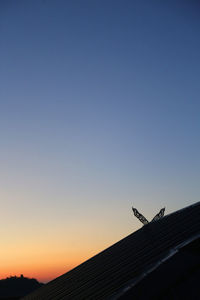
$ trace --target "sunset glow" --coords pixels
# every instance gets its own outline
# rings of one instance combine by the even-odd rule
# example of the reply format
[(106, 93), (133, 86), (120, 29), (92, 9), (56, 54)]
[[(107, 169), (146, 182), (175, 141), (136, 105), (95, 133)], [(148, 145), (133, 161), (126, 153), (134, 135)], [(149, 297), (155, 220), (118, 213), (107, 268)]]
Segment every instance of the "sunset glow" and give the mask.
[(198, 201), (200, 194), (199, 180), (200, 176), (200, 117), (199, 87), (200, 71), (199, 7), (197, 2), (183, 1), (101, 1), (80, 0), (74, 1), (40, 1), (30, 0), (4, 1), (0, 2), (0, 42), (1, 46), (0, 65), (0, 153), (0, 220), (1, 236), (0, 259), (0, 278), (22, 274), (46, 282), (66, 272), (141, 227), (139, 221), (133, 217), (132, 206), (136, 207), (150, 220), (162, 207), (166, 207), (166, 214)]

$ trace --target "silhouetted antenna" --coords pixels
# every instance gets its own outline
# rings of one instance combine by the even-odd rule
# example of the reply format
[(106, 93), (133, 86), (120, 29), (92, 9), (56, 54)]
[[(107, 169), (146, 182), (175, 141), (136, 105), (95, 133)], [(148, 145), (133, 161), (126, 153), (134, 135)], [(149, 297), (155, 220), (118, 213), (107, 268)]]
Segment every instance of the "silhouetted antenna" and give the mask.
[[(133, 212), (136, 217), (145, 225), (149, 223), (149, 222), (141, 213), (140, 214), (136, 208), (132, 207)], [(156, 221), (163, 217), (164, 216), (165, 208), (162, 208), (158, 214), (156, 214), (156, 215), (151, 221), (151, 222)]]

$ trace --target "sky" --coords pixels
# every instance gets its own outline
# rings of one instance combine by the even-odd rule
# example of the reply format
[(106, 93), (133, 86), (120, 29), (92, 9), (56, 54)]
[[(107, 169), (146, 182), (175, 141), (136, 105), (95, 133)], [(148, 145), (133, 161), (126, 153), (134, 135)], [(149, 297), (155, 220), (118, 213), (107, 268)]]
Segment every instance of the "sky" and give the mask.
[(101, 0), (0, 0), (0, 206), (0, 228), (1, 236), (0, 259), (0, 278), (22, 274), (46, 282), (60, 275), (136, 230), (143, 225), (132, 215), (131, 206), (134, 206), (150, 220), (165, 205), (167, 214), (199, 201), (200, 191), (199, 181), (200, 177), (200, 83), (200, 5), (198, 1)]

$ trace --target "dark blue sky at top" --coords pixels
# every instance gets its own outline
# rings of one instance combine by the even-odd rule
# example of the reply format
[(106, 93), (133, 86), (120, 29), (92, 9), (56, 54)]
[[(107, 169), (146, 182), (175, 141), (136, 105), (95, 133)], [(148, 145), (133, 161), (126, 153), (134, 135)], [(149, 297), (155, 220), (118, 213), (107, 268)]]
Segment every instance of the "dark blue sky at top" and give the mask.
[[(50, 190), (52, 181), (61, 188), (63, 177), (70, 182), (71, 195), (76, 186), (88, 186), (81, 191), (89, 198), (88, 190), (94, 189), (94, 194), (100, 189), (108, 188), (108, 181), (116, 185), (122, 194), (128, 191), (127, 197), (136, 196), (143, 199), (152, 192), (152, 197), (169, 195), (171, 190), (179, 200), (177, 207), (182, 205), (183, 192), (192, 197), (184, 202), (197, 200), (199, 196), (198, 182), (199, 178), (199, 137), (200, 123), (199, 118), (200, 106), (199, 102), (200, 88), (200, 6), (198, 1), (69, 1), (0, 1), (0, 114), (2, 161), (3, 169), (7, 174), (7, 182), (34, 182), (34, 189), (41, 184), (36, 180), (40, 175)], [(155, 191), (164, 186), (160, 191), (158, 196)], [(80, 195), (76, 198), (81, 201)]]

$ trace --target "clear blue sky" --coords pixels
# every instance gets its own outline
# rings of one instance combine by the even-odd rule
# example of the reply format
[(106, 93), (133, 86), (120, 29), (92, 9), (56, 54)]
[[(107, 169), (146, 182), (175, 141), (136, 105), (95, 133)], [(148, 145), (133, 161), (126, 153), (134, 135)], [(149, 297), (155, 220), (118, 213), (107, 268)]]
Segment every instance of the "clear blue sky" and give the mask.
[[(45, 241), (44, 237), (49, 236), (67, 251), (70, 243), (62, 244), (63, 234), (58, 238), (61, 226), (67, 236), (74, 236), (70, 245), (81, 239), (87, 240), (87, 247), (95, 252), (125, 236), (140, 226), (130, 213), (132, 203), (150, 219), (162, 206), (166, 206), (167, 213), (199, 201), (200, 191), (199, 183), (200, 175), (200, 35), (200, 6), (198, 1), (154, 1), (142, 0), (138, 1), (56, 0), (41, 1), (37, 0), (22, 1), (2, 0), (0, 4), (0, 140), (1, 228), (8, 222), (3, 244), (12, 245), (13, 234), (24, 240), (29, 236), (28, 243), (36, 243), (43, 248)], [(85, 248), (85, 257), (90, 254)], [(42, 235), (38, 239), (38, 231)]]

